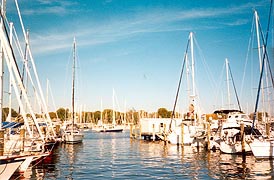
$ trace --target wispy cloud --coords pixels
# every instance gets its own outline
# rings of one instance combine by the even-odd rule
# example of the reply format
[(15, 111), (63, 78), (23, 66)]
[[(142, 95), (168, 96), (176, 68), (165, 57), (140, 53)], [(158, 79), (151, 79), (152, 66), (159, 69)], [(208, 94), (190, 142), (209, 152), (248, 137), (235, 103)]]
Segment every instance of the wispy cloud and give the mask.
[[(51, 53), (54, 51), (58, 51), (68, 47), (71, 43), (72, 36), (75, 36), (81, 40), (79, 45), (86, 46), (90, 46), (113, 42), (147, 33), (181, 31), (189, 31), (194, 29), (203, 28), (214, 29), (221, 25), (234, 26), (242, 25), (248, 23), (248, 19), (238, 19), (234, 21), (223, 21), (218, 24), (214, 22), (216, 18), (222, 18), (224, 19), (231, 16), (237, 16), (238, 14), (242, 14), (252, 10), (255, 6), (260, 6), (260, 3), (256, 4), (249, 3), (239, 6), (227, 7), (216, 9), (213, 8), (181, 10), (175, 9), (154, 9), (150, 11), (141, 11), (139, 10), (130, 17), (116, 17), (106, 22), (98, 23), (94, 26), (95, 22), (79, 22), (80, 27), (74, 27), (74, 32), (71, 32), (71, 30), (65, 31), (65, 27), (74, 26), (71, 24), (64, 25), (57, 27), (51, 27), (41, 35), (35, 35), (31, 37), (36, 51), (40, 53)], [(45, 13), (50, 11), (54, 13), (62, 12), (66, 12), (67, 9), (71, 4), (62, 3), (62, 0), (57, 7), (55, 3), (55, 7), (50, 10), (45, 9), (39, 13)], [(203, 26), (195, 24), (195, 27), (191, 22), (191, 21), (200, 19), (211, 22), (211, 23)], [(53, 1), (43, 1), (43, 3), (49, 4)], [(80, 17), (78, 21), (82, 21)], [(62, 28), (62, 30), (58, 30), (58, 28)]]
[(23, 10), (22, 14), (27, 15), (41, 15), (45, 14), (54, 15), (61, 15), (61, 16), (65, 15), (69, 13), (76, 13), (78, 9), (74, 8), (77, 4), (77, 2), (73, 1), (54, 0), (37, 0), (39, 1), (33, 2), (33, 5), (35, 8)]

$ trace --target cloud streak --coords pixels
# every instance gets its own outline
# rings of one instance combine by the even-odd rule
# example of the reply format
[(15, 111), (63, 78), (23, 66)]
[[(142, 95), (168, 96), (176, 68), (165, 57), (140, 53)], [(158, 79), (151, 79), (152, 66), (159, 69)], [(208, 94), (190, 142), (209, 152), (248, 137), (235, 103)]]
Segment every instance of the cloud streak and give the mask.
[[(86, 21), (77, 23), (82, 25), (74, 28), (73, 32), (71, 32), (71, 28), (65, 32), (64, 26), (69, 27), (76, 26), (71, 24), (67, 24), (63, 26), (51, 27), (44, 32), (40, 32), (40, 35), (36, 34), (31, 36), (33, 45), (38, 53), (50, 53), (59, 51), (70, 46), (72, 37), (75, 36), (79, 39), (81, 39), (79, 46), (92, 46), (115, 42), (125, 39), (138, 36), (139, 34), (179, 31), (189, 31), (195, 29), (210, 29), (219, 28), (219, 26), (238, 26), (246, 24), (250, 20), (244, 19), (236, 19), (238, 20), (228, 22), (224, 20), (218, 23), (212, 23), (217, 18), (225, 19), (225, 17), (234, 16), (245, 13), (256, 6), (260, 6), (260, 3), (256, 4), (249, 3), (238, 6), (227, 8), (226, 7), (217, 9), (212, 8), (202, 9), (191, 9), (187, 10), (169, 9), (154, 9), (150, 11), (139, 11), (128, 17), (115, 17), (108, 21), (94, 23), (94, 22), (87, 23), (85, 18), (82, 18)], [(60, 1), (59, 6), (50, 6), (43, 10), (39, 11), (39, 13), (49, 13), (64, 14), (72, 11), (71, 8), (72, 4), (67, 4), (64, 2)], [(204, 22), (211, 22), (206, 25), (193, 25), (190, 21), (201, 20)], [(51, 1), (41, 1), (45, 4), (51, 4)], [(36, 12), (24, 11), (29, 14)], [(81, 17), (77, 19), (81, 21)], [(62, 31), (58, 29), (62, 27)]]

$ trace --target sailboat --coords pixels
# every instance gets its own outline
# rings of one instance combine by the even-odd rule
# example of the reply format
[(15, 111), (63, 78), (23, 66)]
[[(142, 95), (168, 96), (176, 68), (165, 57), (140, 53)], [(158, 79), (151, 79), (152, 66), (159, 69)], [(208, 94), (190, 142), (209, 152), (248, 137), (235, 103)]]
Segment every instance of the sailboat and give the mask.
[[(265, 135), (256, 135), (254, 136), (253, 136), (249, 139), (247, 139), (247, 143), (248, 142), (253, 154), (256, 158), (266, 158), (273, 159), (274, 157), (274, 139), (268, 135), (264, 136)], [(267, 41), (268, 33), (265, 38), (263, 36), (262, 39), (262, 46), (263, 50), (262, 55), (262, 59), (261, 70), (260, 75), (256, 101), (255, 105), (254, 116), (253, 114), (252, 132), (255, 128), (255, 126), (256, 116), (258, 108), (259, 100), (262, 88), (263, 75), (264, 73), (265, 67), (265, 63), (267, 63), (270, 70), (268, 53), (267, 52)], [(259, 32), (259, 28), (258, 23), (259, 25), (259, 20), (256, 10), (254, 13), (255, 15), (257, 32)], [(274, 88), (273, 77), (271, 77), (272, 81), (272, 88), (273, 86)], [(270, 13), (271, 13), (272, 6), (272, 2), (271, 0)], [(267, 32), (269, 32), (269, 28), (268, 26)], [(257, 34), (257, 39), (259, 40), (259, 38)], [(259, 59), (260, 57), (260, 52), (259, 50)], [(258, 47), (260, 44), (258, 41)], [(260, 49), (259, 47), (258, 50)]]
[[(197, 95), (196, 96), (195, 77), (194, 59), (193, 42), (193, 32), (190, 32), (187, 44), (187, 48), (185, 54), (182, 68), (178, 87), (171, 119), (169, 127), (169, 132), (167, 136), (168, 140), (171, 144), (182, 144), (196, 146), (204, 146), (205, 142), (205, 132), (202, 127), (199, 126), (199, 122), (196, 105), (197, 105), (196, 101)], [(191, 62), (192, 90), (192, 95), (189, 95), (191, 101), (189, 107), (189, 111), (184, 119), (179, 122), (178, 121), (174, 119), (175, 115), (175, 110), (182, 79), (183, 71), (188, 62), (188, 51), (190, 45)]]
[(72, 144), (77, 143), (81, 143), (83, 140), (84, 136), (81, 132), (79, 128), (75, 122), (75, 109), (74, 111), (75, 103), (74, 101), (75, 97), (75, 68), (76, 50), (76, 41), (74, 37), (73, 46), (73, 58), (72, 75), (72, 122), (70, 123), (65, 124), (63, 135), (63, 139), (65, 143), (70, 143)]
[[(94, 129), (95, 131), (100, 132), (121, 132), (125, 129), (120, 125), (117, 125), (116, 123), (116, 119), (115, 104), (115, 92), (113, 88), (113, 98), (112, 96), (113, 103), (112, 120), (112, 124), (101, 124), (98, 128)], [(100, 123), (102, 120), (102, 116), (101, 114), (101, 118)]]

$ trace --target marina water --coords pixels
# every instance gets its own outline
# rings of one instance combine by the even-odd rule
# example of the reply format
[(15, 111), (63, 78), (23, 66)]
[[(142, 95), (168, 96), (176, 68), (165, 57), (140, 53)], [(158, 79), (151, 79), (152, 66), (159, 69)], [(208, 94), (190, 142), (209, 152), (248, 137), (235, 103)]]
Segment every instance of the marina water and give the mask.
[(257, 160), (251, 155), (244, 158), (240, 155), (221, 154), (219, 151), (215, 152), (208, 152), (203, 149), (199, 149), (188, 146), (183, 147), (169, 144), (165, 145), (164, 142), (155, 142), (132, 139), (129, 138), (129, 132), (127, 131), (120, 133), (97, 133), (90, 131), (86, 131), (83, 143), (74, 145), (66, 144), (61, 144), (56, 147), (52, 156), (48, 157), (38, 164), (27, 170), (24, 175), (14, 174), (13, 179), (109, 179), (205, 179), (274, 179), (273, 160)]

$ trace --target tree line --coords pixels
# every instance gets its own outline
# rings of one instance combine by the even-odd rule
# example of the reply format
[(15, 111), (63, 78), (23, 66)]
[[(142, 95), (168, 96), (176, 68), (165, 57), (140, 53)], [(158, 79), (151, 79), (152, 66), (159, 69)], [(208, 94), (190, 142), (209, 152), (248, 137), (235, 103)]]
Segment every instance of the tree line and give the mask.
[[(115, 120), (117, 124), (127, 123), (138, 124), (141, 117), (142, 118), (171, 118), (172, 114), (172, 111), (170, 111), (165, 108), (160, 108), (155, 112), (149, 112), (142, 110), (137, 111), (132, 109), (126, 112), (121, 112), (115, 111)], [(76, 112), (75, 115), (77, 122), (86, 123), (92, 123), (97, 124), (100, 119), (105, 123), (112, 123), (113, 117), (113, 109), (104, 109), (103, 111), (85, 112)], [(68, 108), (61, 107), (55, 112), (49, 112), (50, 118), (54, 121), (58, 119), (63, 122), (63, 121), (68, 120), (72, 117), (72, 114)], [(11, 107), (11, 117), (17, 122), (23, 122), (22, 116)], [(6, 107), (2, 109), (2, 121), (6, 121), (9, 113), (9, 109), (10, 108)], [(269, 117), (268, 113), (258, 112), (256, 118), (260, 121), (262, 121), (263, 117)], [(206, 114), (207, 121), (209, 118), (214, 119), (218, 119), (217, 114)], [(182, 118), (187, 114), (181, 115), (180, 113), (176, 112), (174, 117)], [(43, 115), (37, 113), (35, 117), (39, 118), (43, 117)], [(249, 117), (252, 119), (254, 114), (250, 113)], [(26, 116), (31, 118), (30, 113)]]

